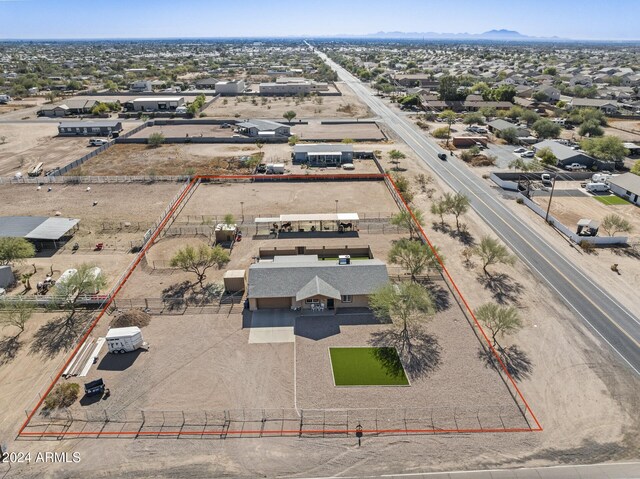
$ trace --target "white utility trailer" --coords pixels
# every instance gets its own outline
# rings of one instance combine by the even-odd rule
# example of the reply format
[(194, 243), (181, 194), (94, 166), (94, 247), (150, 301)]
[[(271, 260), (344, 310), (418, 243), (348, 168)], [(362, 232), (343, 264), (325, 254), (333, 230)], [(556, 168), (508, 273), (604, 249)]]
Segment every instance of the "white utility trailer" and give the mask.
[(146, 347), (140, 328), (133, 326), (131, 327), (113, 328), (109, 329), (105, 339), (107, 344), (109, 353), (120, 354), (134, 351), (142, 347)]

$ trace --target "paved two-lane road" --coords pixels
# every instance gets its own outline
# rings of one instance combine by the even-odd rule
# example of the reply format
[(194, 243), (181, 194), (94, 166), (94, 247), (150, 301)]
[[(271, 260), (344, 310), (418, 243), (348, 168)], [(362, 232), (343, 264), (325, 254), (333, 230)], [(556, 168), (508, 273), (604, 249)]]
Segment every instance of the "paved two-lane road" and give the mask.
[(505, 205), (497, 193), (481, 179), (468, 171), (466, 165), (454, 158), (444, 161), (438, 159), (436, 154), (442, 151), (436, 144), (424, 136), (411, 122), (388, 107), (354, 76), (331, 60), (324, 53), (314, 50), (358, 96), (396, 135), (408, 144), (425, 163), (446, 183), (455, 191), (463, 192), (470, 198), (472, 207), (477, 213), (496, 233), (576, 314), (582, 321), (592, 329), (631, 370), (640, 376), (640, 321), (636, 316), (605, 291), (581, 269), (568, 260), (550, 245), (530, 226)]

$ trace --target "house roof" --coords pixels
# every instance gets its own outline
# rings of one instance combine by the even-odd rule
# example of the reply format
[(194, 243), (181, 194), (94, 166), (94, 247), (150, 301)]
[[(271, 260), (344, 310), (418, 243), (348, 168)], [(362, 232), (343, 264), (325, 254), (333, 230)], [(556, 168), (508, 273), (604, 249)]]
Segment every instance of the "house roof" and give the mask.
[(534, 149), (537, 150), (544, 148), (549, 148), (554, 154), (558, 161), (563, 161), (574, 158), (582, 157), (591, 158), (587, 154), (573, 149), (556, 141), (552, 140), (544, 140), (534, 145)]
[(62, 104), (60, 105), (47, 105), (43, 106), (40, 110), (43, 111), (61, 109), (68, 110), (69, 108), (66, 104)]
[(603, 99), (578, 98), (577, 98), (573, 98), (571, 101), (572, 106), (577, 107), (601, 107), (607, 105), (611, 105), (615, 107), (619, 106), (617, 102), (615, 101)]
[(342, 295), (367, 295), (372, 293), (388, 282), (388, 275), (386, 265), (378, 259), (356, 260), (346, 265), (339, 265), (337, 261), (319, 261), (316, 257), (302, 257), (297, 257), (297, 261), (277, 261), (269, 262), (263, 261), (249, 266), (248, 283), (248, 298), (294, 297), (303, 296), (314, 291), (322, 291), (331, 297), (338, 293)]
[(80, 109), (91, 108), (96, 105), (99, 101), (95, 100), (70, 99), (65, 101), (66, 106), (71, 109)]
[(353, 145), (347, 144), (308, 144), (303, 145), (294, 145), (294, 153), (309, 153), (332, 152), (332, 153), (339, 152), (353, 152)]
[(610, 184), (617, 186), (631, 192), (635, 194), (640, 194), (640, 176), (636, 175), (633, 173), (627, 173), (613, 177), (608, 180)]
[(300, 301), (309, 298), (320, 295), (328, 298), (341, 299), (341, 295), (339, 291), (322, 279), (317, 276), (315, 276), (304, 286), (296, 293), (296, 301)]
[(513, 128), (517, 129), (518, 127), (517, 125), (505, 120), (501, 119), (497, 119), (487, 123), (487, 125), (494, 129), (499, 130), (501, 131), (506, 129)]
[(0, 237), (17, 237), (38, 240), (57, 240), (62, 237), (77, 224), (80, 220), (76, 219), (57, 217), (14, 216), (8, 216), (4, 217), (0, 217)]
[(133, 99), (132, 102), (166, 102), (183, 100), (184, 98), (185, 97), (177, 96), (167, 96), (165, 97), (142, 97)]
[(238, 123), (237, 126), (244, 128), (256, 128), (261, 131), (269, 131), (284, 127), (289, 128), (289, 126), (269, 120), (249, 120), (245, 122)]

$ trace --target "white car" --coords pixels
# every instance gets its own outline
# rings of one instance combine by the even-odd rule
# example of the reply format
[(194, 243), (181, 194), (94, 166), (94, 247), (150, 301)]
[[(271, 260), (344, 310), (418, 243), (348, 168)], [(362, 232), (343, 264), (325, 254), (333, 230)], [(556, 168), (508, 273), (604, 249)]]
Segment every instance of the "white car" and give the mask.
[(351, 163), (346, 163), (342, 165), (342, 169), (347, 170), (355, 170), (355, 166)]
[(102, 146), (108, 143), (108, 140), (99, 138), (91, 138), (89, 141), (89, 145), (92, 146)]
[(516, 148), (513, 152), (516, 154), (520, 154), (523, 153), (527, 151), (527, 149), (522, 147), (518, 147), (520, 148)]
[(533, 158), (535, 155), (533, 151), (525, 151), (525, 152), (520, 154), (520, 157), (523, 158)]

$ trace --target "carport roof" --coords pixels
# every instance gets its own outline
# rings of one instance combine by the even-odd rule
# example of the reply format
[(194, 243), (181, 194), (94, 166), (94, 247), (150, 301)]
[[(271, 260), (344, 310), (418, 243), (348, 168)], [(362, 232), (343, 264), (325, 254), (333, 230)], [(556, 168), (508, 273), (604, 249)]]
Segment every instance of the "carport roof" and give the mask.
[(57, 217), (8, 216), (10, 217), (0, 217), (0, 237), (18, 237), (37, 240), (58, 240), (66, 234), (70, 230), (77, 225), (80, 220), (76, 219)]

